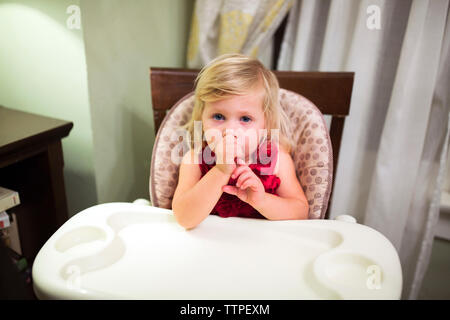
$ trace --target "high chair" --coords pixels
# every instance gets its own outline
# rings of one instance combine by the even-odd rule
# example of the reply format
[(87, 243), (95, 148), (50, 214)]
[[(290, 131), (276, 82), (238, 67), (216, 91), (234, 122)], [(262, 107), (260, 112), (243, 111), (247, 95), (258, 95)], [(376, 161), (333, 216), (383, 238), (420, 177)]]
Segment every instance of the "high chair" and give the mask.
[[(281, 105), (292, 120), (294, 131), (293, 137), (299, 147), (292, 152), (298, 178), (310, 203), (309, 220), (271, 220), (208, 215), (197, 227), (187, 230), (178, 224), (170, 207), (178, 176), (178, 165), (171, 161), (170, 155), (179, 145), (172, 135), (177, 126), (187, 121), (193, 106), (193, 84), (197, 71), (190, 70), (151, 68), (151, 77), (155, 127), (157, 134), (153, 150), (150, 182), (151, 206), (144, 198), (131, 203), (114, 202), (101, 204), (85, 209), (72, 217), (56, 231), (41, 249), (34, 262), (32, 271), (34, 290), (39, 299), (156, 299), (199, 300), (214, 299), (224, 300), (325, 299), (400, 299), (402, 287), (402, 273), (398, 254), (389, 240), (376, 230), (357, 223), (354, 219), (325, 219), (333, 181), (332, 172), (337, 163), (344, 120), (349, 110), (353, 78), (353, 73), (291, 72), (276, 72), (282, 89), (280, 93)], [(329, 135), (322, 113), (332, 115), (331, 129)]]
[[(280, 102), (281, 106), (292, 121), (293, 138), (297, 146), (291, 153), (296, 169), (296, 173), (310, 206), (309, 219), (329, 218), (328, 202), (331, 196), (334, 183), (333, 174), (333, 168), (337, 168), (340, 145), (345, 118), (349, 113), (354, 74), (353, 72), (308, 72), (274, 71), (280, 83)], [(192, 111), (194, 98), (193, 94), (194, 82), (199, 70), (194, 70), (170, 68), (150, 68), (151, 87), (156, 138), (153, 148), (149, 187), (151, 202), (153, 206), (170, 209), (177, 182), (179, 165), (171, 161), (171, 151), (178, 143), (172, 139), (174, 130), (179, 126), (187, 122)], [(323, 115), (331, 115), (331, 124), (329, 133)]]

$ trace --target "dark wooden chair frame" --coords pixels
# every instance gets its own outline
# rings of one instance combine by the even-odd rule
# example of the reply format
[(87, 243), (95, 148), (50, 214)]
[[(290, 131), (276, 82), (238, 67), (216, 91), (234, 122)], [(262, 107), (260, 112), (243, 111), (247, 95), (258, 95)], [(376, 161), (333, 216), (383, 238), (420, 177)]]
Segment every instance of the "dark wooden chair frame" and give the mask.
[[(338, 165), (338, 161), (342, 135), (345, 119), (349, 113), (354, 77), (354, 72), (307, 72), (285, 71), (273, 71), (279, 80), (280, 87), (300, 94), (308, 99), (315, 104), (324, 115), (330, 115), (332, 118), (330, 128), (330, 135), (333, 152), (333, 175), (332, 190), (330, 196), (330, 200), (326, 214), (324, 219), (329, 219), (329, 210), (331, 206), (336, 170)], [(194, 90), (194, 82), (199, 70), (172, 68), (155, 68), (151, 67), (150, 72), (151, 93), (152, 99), (152, 105), (154, 116), (154, 126), (156, 134), (168, 110), (181, 98), (185, 95)]]

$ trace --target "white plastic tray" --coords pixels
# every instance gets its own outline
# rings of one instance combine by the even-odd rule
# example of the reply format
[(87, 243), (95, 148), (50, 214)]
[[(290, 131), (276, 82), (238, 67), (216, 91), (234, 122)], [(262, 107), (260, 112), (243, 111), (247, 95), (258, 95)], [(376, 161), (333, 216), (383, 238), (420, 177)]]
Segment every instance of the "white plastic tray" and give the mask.
[(234, 217), (226, 218), (210, 215), (194, 229), (186, 230), (178, 225), (171, 210), (128, 203), (106, 203), (86, 209), (69, 219), (44, 245), (35, 259), (32, 271), (35, 292), (39, 299), (399, 299), (401, 294), (402, 276), (399, 259), (395, 249), (382, 234), (366, 226), (355, 223), (330, 220), (295, 220), (275, 221)]

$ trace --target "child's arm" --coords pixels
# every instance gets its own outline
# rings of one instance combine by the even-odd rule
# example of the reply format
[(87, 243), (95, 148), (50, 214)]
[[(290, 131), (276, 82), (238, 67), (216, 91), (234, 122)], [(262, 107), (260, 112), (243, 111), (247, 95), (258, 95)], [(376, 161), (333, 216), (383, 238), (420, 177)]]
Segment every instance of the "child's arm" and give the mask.
[(236, 186), (224, 186), (223, 191), (235, 195), (242, 200), (248, 203), (269, 220), (287, 220), (308, 219), (309, 206), (307, 200), (296, 176), (294, 164), (290, 154), (280, 149), (279, 156), (279, 163), (277, 163), (278, 173), (281, 183), (277, 190), (278, 196), (265, 192), (264, 187), (261, 181), (248, 166), (240, 166), (236, 168), (232, 175), (233, 178), (238, 177)]
[(262, 201), (253, 205), (255, 209), (268, 219), (273, 220), (283, 220), (308, 219), (309, 204), (296, 176), (295, 168), (291, 155), (280, 148), (279, 157), (278, 175), (281, 181), (280, 185), (277, 189), (278, 196), (269, 193), (265, 193)]
[(265, 196), (265, 200), (259, 204), (255, 204), (254, 208), (269, 220), (301, 220), (308, 219), (308, 203), (296, 198), (283, 198), (266, 192)]
[(184, 156), (180, 166), (178, 184), (172, 202), (172, 209), (177, 220), (180, 225), (187, 229), (195, 227), (207, 217), (214, 207), (222, 194), (222, 187), (228, 183), (231, 173), (227, 174), (216, 167), (211, 168), (202, 178), (198, 162), (194, 163), (195, 152), (192, 150)]

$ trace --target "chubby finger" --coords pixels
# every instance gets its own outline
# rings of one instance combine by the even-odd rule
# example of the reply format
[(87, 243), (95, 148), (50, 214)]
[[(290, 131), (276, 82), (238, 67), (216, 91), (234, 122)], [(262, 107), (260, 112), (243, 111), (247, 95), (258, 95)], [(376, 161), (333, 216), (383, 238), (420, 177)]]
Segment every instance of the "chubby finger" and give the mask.
[[(236, 149), (236, 145), (234, 141), (231, 140), (234, 138), (228, 138), (224, 143), (224, 147), (226, 151), (226, 153), (233, 156), (233, 161), (237, 154)], [(229, 137), (228, 135), (227, 137)]]
[(257, 190), (257, 186), (256, 182), (258, 182), (253, 178), (249, 178), (244, 182), (240, 188), (243, 189), (250, 188), (255, 191)]
[(232, 137), (228, 136), (225, 136), (227, 137), (223, 139), (225, 139), (224, 144), (228, 151), (233, 151), (234, 153), (235, 147), (235, 142), (234, 142)]
[(237, 140), (236, 142), (236, 156), (241, 159), (245, 159), (245, 151), (243, 146), (237, 143)]
[(238, 179), (236, 183), (236, 186), (239, 187), (243, 184), (243, 182), (249, 178), (250, 178), (254, 175), (253, 174), (252, 172), (245, 172), (241, 174)]
[(226, 185), (222, 187), (222, 191), (230, 194), (235, 195), (237, 194), (237, 188), (233, 186), (227, 185)]
[(238, 165), (245, 166), (246, 164), (246, 163), (242, 158), (238, 157), (237, 156), (236, 162)]
[(244, 158), (245, 160), (245, 156), (240, 146), (235, 142), (232, 148), (236, 161), (236, 163), (240, 165), (244, 165), (245, 163)]
[(244, 165), (242, 165), (235, 168), (235, 170), (233, 172), (231, 177), (233, 178), (233, 179), (238, 177), (244, 172), (251, 171), (251, 170), (248, 166)]

